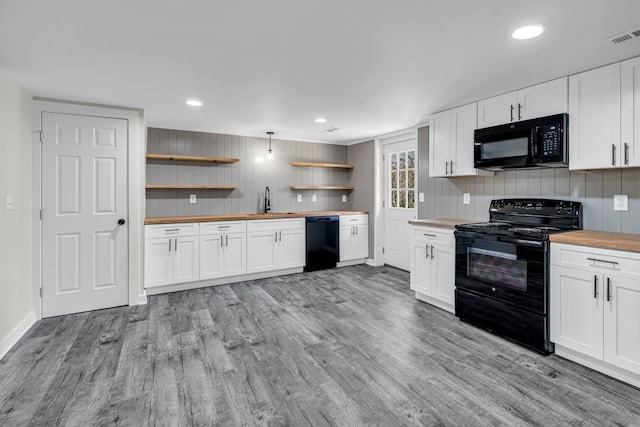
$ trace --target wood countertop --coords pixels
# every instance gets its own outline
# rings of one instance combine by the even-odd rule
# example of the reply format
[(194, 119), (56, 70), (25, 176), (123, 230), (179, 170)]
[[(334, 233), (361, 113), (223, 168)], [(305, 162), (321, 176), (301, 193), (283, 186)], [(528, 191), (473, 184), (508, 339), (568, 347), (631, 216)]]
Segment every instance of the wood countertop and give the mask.
[(437, 218), (435, 219), (426, 219), (410, 220), (409, 223), (411, 225), (433, 227), (448, 229), (452, 230), (455, 229), (455, 226), (461, 224), (465, 224), (481, 222), (482, 221), (471, 220), (455, 219), (451, 219)]
[(640, 234), (635, 234), (595, 231), (581, 230), (562, 233), (554, 234), (549, 237), (551, 242), (561, 243), (600, 248), (634, 252), (640, 252)]
[(180, 223), (203, 222), (246, 220), (277, 219), (288, 218), (302, 218), (314, 216), (345, 215), (368, 214), (368, 211), (310, 211), (306, 212), (276, 212), (262, 213), (240, 214), (214, 215), (186, 216), (156, 217), (151, 217), (145, 218), (144, 225), (160, 224)]

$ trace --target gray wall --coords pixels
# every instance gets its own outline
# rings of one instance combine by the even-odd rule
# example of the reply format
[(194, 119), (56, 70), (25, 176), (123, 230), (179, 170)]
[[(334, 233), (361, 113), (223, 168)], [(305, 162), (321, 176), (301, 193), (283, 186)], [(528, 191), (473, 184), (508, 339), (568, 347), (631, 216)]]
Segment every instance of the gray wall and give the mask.
[[(348, 209), (354, 204), (350, 201), (358, 191), (346, 192), (330, 190), (296, 191), (290, 190), (289, 185), (348, 185), (353, 171), (341, 169), (294, 167), (288, 163), (295, 161), (348, 163), (347, 147), (343, 146), (273, 139), (272, 147), (276, 157), (270, 161), (265, 159), (263, 163), (255, 163), (255, 157), (266, 155), (269, 139), (154, 128), (148, 128), (147, 143), (147, 153), (193, 155), (215, 157), (235, 157), (240, 159), (239, 163), (226, 164), (156, 160), (147, 160), (146, 184), (206, 184), (239, 185), (239, 189), (231, 191), (213, 190), (146, 190), (146, 217), (246, 213), (258, 212), (263, 208), (264, 188), (269, 185), (271, 192), (271, 207), (274, 212)], [(189, 194), (197, 194), (197, 204), (189, 204)], [(300, 203), (296, 202), (296, 194), (302, 194), (304, 200)], [(347, 203), (341, 201), (342, 193), (349, 195)], [(317, 194), (318, 200), (314, 204), (311, 200), (312, 194)]]
[(356, 166), (351, 172), (349, 184), (355, 187), (350, 198), (349, 208), (356, 210), (364, 210), (370, 212), (369, 225), (369, 253), (372, 257), (374, 253), (374, 230), (373, 217), (375, 194), (375, 144), (373, 140), (356, 144), (348, 147), (348, 162)]
[[(584, 229), (633, 233), (640, 233), (640, 169), (630, 169), (606, 171), (570, 171), (566, 169), (555, 169), (499, 172), (490, 177), (444, 178), (428, 178), (428, 127), (419, 128), (419, 191), (425, 193), (425, 203), (419, 203), (419, 218), (451, 218), (488, 220), (488, 206), (491, 199), (507, 197), (537, 197), (581, 201), (584, 205)], [(629, 212), (613, 212), (613, 194), (627, 194), (629, 198)], [(467, 205), (462, 204), (463, 192), (471, 193), (471, 204)]]

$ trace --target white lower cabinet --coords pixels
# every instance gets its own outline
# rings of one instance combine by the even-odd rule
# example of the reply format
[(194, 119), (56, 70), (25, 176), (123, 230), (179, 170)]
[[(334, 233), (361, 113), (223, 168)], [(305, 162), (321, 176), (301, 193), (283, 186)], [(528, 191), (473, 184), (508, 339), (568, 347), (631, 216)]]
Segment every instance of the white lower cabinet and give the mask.
[(212, 279), (240, 275), (246, 273), (246, 221), (230, 221), (228, 222), (220, 222), (202, 223), (200, 230), (200, 280)]
[(640, 254), (629, 252), (556, 243), (551, 244), (550, 294), (551, 302), (550, 308), (551, 340), (556, 344), (556, 353), (640, 387)]
[(247, 227), (247, 273), (256, 273), (274, 270), (304, 267), (305, 257), (305, 222), (304, 218), (295, 218), (293, 219), (261, 220), (249, 221)]
[(368, 256), (368, 215), (364, 214), (356, 215), (341, 215), (339, 221), (340, 221), (339, 236), (339, 244), (340, 262), (356, 260), (365, 260)]
[(199, 251), (199, 224), (160, 225), (145, 226), (145, 275), (145, 287), (150, 287), (189, 282), (199, 280), (199, 261), (198, 257)]
[(412, 233), (410, 267), (410, 288), (416, 292), (416, 298), (453, 313), (454, 311), (455, 267), (455, 246), (454, 231), (434, 227), (412, 226)]

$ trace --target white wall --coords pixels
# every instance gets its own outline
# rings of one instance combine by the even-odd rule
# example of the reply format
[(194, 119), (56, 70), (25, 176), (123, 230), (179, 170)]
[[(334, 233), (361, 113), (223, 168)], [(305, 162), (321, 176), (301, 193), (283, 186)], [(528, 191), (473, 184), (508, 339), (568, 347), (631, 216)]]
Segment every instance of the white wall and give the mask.
[[(0, 70), (0, 262), (0, 358), (4, 355), (21, 335), (36, 321), (33, 307), (32, 282), (32, 140), (31, 130), (32, 97), (17, 83), (12, 80)], [(5, 195), (13, 195), (14, 203), (14, 210), (5, 210)]]

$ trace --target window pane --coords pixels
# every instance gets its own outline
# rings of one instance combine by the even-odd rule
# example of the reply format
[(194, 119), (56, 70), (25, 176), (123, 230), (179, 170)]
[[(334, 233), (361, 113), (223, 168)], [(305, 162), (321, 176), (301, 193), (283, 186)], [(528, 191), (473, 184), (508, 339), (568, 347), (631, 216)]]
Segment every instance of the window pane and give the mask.
[(397, 155), (398, 154), (394, 153), (392, 154), (391, 155), (391, 170), (396, 170), (397, 168)]
[(395, 172), (391, 172), (391, 188), (394, 189), (398, 187), (397, 177), (397, 173), (399, 172), (393, 171)]
[(408, 190), (408, 196), (407, 207), (410, 208), (415, 208), (415, 190)]
[(406, 208), (406, 190), (400, 190), (399, 193), (399, 199), (398, 204), (400, 208)]
[(391, 193), (391, 207), (398, 207), (397, 199), (398, 197), (398, 191), (396, 190), (392, 190)]
[(398, 188), (406, 188), (406, 171), (400, 171), (399, 174), (399, 181)]
[(406, 167), (406, 154), (405, 152), (401, 152), (400, 154), (399, 152), (399, 169), (405, 169)]
[(407, 173), (407, 188), (415, 188), (415, 171), (413, 170), (409, 170)]
[(415, 151), (411, 150), (413, 151), (409, 151), (407, 155), (408, 158), (407, 163), (407, 167), (410, 168), (415, 168)]

